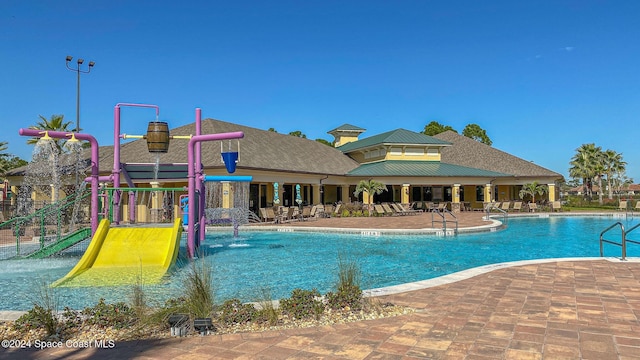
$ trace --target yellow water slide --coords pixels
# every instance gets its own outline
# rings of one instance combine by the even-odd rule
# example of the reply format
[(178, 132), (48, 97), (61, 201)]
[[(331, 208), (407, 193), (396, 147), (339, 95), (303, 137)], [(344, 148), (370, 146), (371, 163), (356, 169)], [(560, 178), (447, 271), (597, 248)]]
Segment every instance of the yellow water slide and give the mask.
[(53, 283), (52, 286), (78, 287), (83, 286), (108, 286), (134, 284), (146, 285), (160, 282), (167, 270), (175, 263), (178, 253), (182, 229), (181, 219), (176, 219), (172, 225), (162, 226), (132, 226), (110, 227), (110, 223), (107, 219), (101, 221), (86, 251), (78, 263), (67, 275)]

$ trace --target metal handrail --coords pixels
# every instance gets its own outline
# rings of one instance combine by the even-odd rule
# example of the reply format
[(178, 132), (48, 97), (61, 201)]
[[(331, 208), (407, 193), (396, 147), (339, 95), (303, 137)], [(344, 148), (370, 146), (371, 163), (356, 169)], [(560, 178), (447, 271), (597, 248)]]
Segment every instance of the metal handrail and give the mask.
[(498, 210), (498, 211), (503, 213), (503, 223), (507, 224), (508, 214), (505, 210), (504, 210), (499, 207), (495, 206), (495, 203), (489, 203), (485, 208), (486, 212), (486, 216), (487, 220), (489, 220), (490, 214), (492, 209)]
[[(602, 257), (604, 256), (603, 243), (607, 243), (615, 245), (621, 246), (622, 250), (622, 260), (624, 261), (626, 257), (626, 235), (625, 231), (624, 226), (621, 222), (616, 222), (604, 230), (600, 234), (600, 242), (599, 240), (600, 248), (600, 256)], [(621, 242), (619, 243), (610, 240), (604, 239), (604, 234), (616, 227), (619, 226), (621, 230)], [(637, 225), (630, 229), (633, 230)]]
[(446, 208), (442, 208), (442, 212), (437, 210), (439, 209), (434, 209), (431, 211), (432, 215), (432, 227), (434, 227), (434, 222), (435, 224), (436, 220), (434, 220), (434, 213), (438, 214), (442, 219), (444, 233), (445, 233), (446, 236), (447, 228), (447, 224), (446, 226), (447, 221), (445, 216), (445, 212), (451, 215), (455, 220), (454, 221), (456, 225), (455, 230), (455, 234), (457, 234), (458, 230), (458, 221), (456, 216), (450, 211)]
[(628, 239), (628, 234), (632, 232), (634, 230), (640, 227), (640, 223), (635, 225), (625, 232), (625, 243), (631, 242), (632, 243), (640, 245), (640, 241), (632, 240)]

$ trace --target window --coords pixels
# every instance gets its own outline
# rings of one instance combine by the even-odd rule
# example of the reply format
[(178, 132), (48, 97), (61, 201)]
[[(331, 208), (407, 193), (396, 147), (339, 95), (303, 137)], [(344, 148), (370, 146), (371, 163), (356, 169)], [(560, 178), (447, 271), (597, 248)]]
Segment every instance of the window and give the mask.
[(393, 155), (402, 155), (402, 148), (400, 147), (393, 147), (391, 148), (390, 149), (390, 154)]
[(483, 202), (484, 202), (484, 186), (476, 186), (476, 201)]
[(405, 149), (405, 155), (410, 156), (423, 156), (424, 154), (424, 149), (422, 148), (409, 148)]

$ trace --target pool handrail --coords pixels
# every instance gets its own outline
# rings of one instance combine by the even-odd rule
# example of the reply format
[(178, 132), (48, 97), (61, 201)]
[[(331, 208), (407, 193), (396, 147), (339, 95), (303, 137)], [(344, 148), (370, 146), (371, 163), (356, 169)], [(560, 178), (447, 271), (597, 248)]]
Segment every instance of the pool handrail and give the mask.
[[(600, 256), (603, 257), (604, 255), (603, 247), (603, 243), (607, 243), (615, 245), (621, 246), (622, 250), (622, 255), (621, 259), (623, 262), (626, 258), (626, 234), (624, 226), (621, 222), (616, 222), (608, 227), (600, 233), (600, 239), (599, 243), (600, 249)], [(611, 240), (604, 239), (604, 234), (616, 227), (617, 226), (621, 227), (621, 242), (619, 243), (615, 242)], [(634, 228), (638, 226), (636, 225)]]
[[(633, 243), (639, 245), (640, 245), (640, 241), (632, 240), (628, 238), (628, 234), (632, 232), (634, 230), (640, 227), (640, 223), (639, 223), (635, 225), (625, 232), (625, 243)], [(626, 249), (626, 246), (625, 247)]]
[(434, 223), (437, 222), (434, 218), (434, 213), (436, 213), (442, 218), (443, 228), (444, 235), (446, 236), (447, 232), (447, 229), (445, 213), (447, 213), (451, 215), (454, 219), (453, 221), (455, 222), (456, 226), (454, 232), (455, 235), (459, 234), (458, 233), (458, 221), (456, 216), (449, 210), (445, 207), (443, 207), (442, 211), (438, 211), (438, 209), (434, 209), (431, 211), (432, 215), (432, 227), (434, 227)]

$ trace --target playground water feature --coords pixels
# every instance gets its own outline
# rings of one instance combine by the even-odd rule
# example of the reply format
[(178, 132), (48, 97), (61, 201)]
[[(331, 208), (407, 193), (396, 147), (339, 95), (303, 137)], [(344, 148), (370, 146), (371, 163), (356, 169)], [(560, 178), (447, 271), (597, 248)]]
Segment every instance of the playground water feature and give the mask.
[[(444, 237), (415, 235), (369, 236), (340, 234), (289, 232), (242, 231), (239, 237), (233, 237), (228, 231), (209, 233), (201, 247), (202, 255), (195, 262), (205, 261), (211, 265), (216, 301), (220, 302), (230, 298), (238, 298), (244, 301), (260, 300), (263, 289), (268, 289), (274, 299), (288, 297), (294, 288), (316, 288), (323, 293), (332, 290), (338, 274), (338, 257), (344, 257), (355, 260), (362, 270), (362, 288), (371, 289), (428, 279), (483, 265), (522, 260), (573, 257), (586, 257), (597, 258), (599, 254), (598, 236), (602, 230), (615, 221), (623, 221), (627, 228), (639, 223), (638, 219), (621, 220), (608, 217), (563, 217), (510, 219), (508, 228), (501, 231), (459, 235), (455, 237)], [(0, 292), (1, 310), (25, 310), (32, 307), (33, 296), (43, 282), (49, 283), (63, 275), (74, 265), (83, 252), (82, 244), (59, 257), (39, 260), (0, 261), (0, 287), (11, 290)], [(102, 297), (108, 302), (129, 301), (132, 291), (132, 286), (107, 287), (96, 286), (85, 288), (53, 288), (61, 306), (80, 308), (93, 305)], [(191, 268), (187, 259), (177, 262), (175, 269), (167, 275), (163, 284), (143, 286), (150, 303), (160, 305), (167, 299), (182, 295), (184, 281)], [(620, 248), (605, 244), (605, 256), (620, 257)], [(629, 257), (640, 257), (640, 246), (631, 246), (627, 249)], [(180, 252), (186, 253), (186, 241), (183, 236)]]

